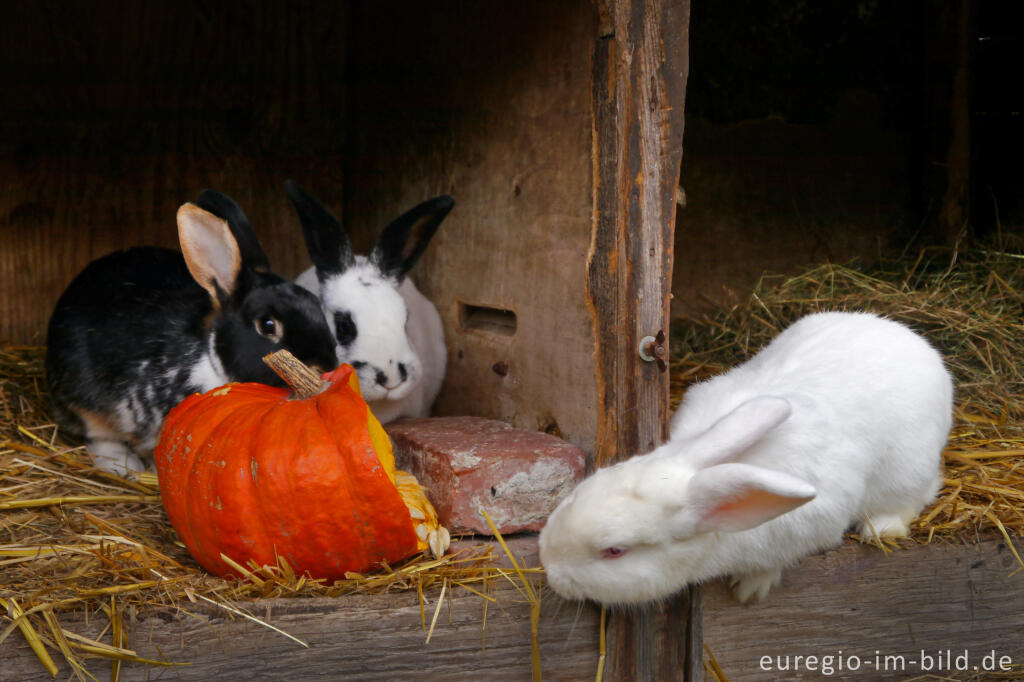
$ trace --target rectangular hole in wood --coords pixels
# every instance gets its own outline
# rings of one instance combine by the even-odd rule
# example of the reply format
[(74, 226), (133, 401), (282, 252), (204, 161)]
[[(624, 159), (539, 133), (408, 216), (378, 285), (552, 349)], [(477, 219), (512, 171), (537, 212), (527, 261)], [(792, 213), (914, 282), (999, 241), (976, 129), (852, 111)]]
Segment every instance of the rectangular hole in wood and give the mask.
[(460, 324), (463, 330), (478, 330), (502, 336), (513, 336), (517, 328), (517, 317), (513, 311), (492, 307), (475, 305), (459, 302), (459, 314)]

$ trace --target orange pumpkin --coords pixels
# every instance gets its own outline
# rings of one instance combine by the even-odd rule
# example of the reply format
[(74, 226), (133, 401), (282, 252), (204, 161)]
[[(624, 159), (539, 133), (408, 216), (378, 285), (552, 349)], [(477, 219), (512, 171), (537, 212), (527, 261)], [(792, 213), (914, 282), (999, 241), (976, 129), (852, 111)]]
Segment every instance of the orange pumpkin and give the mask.
[[(155, 454), (162, 498), (171, 523), (194, 558), (208, 571), (225, 577), (237, 574), (221, 554), (244, 566), (252, 559), (259, 565), (276, 565), (279, 555), (299, 574), (308, 571), (314, 578), (339, 579), (350, 571), (367, 571), (385, 562), (397, 562), (431, 545), (436, 553), (447, 547), (447, 531), (438, 524), (436, 514), (411, 475), (396, 471), (390, 440), (360, 394), (356, 374), (349, 365), (322, 376), (329, 386), (314, 396), (297, 399), (287, 390), (254, 383), (232, 384), (187, 398), (167, 415)], [(403, 490), (396, 488), (396, 474)]]

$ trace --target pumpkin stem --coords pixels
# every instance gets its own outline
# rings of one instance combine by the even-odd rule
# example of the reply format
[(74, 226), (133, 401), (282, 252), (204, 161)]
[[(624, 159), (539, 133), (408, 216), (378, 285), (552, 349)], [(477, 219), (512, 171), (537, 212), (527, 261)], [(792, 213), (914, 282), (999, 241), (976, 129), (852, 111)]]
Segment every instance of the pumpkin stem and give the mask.
[(262, 357), (263, 361), (293, 389), (292, 399), (306, 399), (318, 394), (326, 388), (328, 384), (320, 378), (320, 374), (299, 360), (285, 348)]

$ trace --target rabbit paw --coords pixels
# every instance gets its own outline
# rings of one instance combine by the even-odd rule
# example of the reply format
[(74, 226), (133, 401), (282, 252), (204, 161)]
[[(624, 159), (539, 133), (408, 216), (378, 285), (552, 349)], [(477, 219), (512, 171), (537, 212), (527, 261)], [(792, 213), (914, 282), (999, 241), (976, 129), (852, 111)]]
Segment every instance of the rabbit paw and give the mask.
[(123, 443), (111, 441), (94, 441), (89, 444), (88, 449), (92, 456), (93, 462), (97, 468), (123, 477), (132, 472), (146, 471), (146, 467), (142, 460)]
[(881, 514), (873, 517), (869, 517), (857, 524), (857, 532), (862, 542), (869, 543), (875, 541), (876, 533), (879, 538), (894, 537), (906, 537), (909, 533), (908, 525), (915, 514)]
[(781, 570), (776, 569), (734, 576), (732, 578), (730, 584), (733, 590), (734, 597), (741, 603), (748, 603), (752, 597), (756, 597), (756, 602), (765, 599), (771, 588), (778, 585), (781, 580)]

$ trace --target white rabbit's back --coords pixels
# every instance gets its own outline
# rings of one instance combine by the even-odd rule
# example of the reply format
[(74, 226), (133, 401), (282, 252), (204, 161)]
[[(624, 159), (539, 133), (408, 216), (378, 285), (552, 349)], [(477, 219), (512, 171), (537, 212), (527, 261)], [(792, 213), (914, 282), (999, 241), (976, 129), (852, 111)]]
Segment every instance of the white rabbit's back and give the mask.
[(913, 516), (934, 497), (941, 481), (941, 452), (950, 431), (952, 416), (952, 381), (937, 350), (903, 324), (865, 313), (818, 313), (798, 320), (744, 365), (689, 389), (673, 421), (672, 438), (685, 438), (701, 432), (742, 403), (758, 395), (784, 396), (794, 408), (791, 417), (744, 457), (745, 462), (799, 476), (818, 488), (817, 499), (774, 521), (732, 537), (732, 541), (749, 546), (786, 547), (796, 556), (830, 545), (852, 523), (867, 517)]
[(940, 355), (920, 336), (899, 323), (867, 313), (826, 312), (810, 315), (797, 321), (743, 365), (690, 388), (672, 422), (672, 437), (683, 437), (700, 432), (740, 404), (757, 395), (780, 395), (794, 403), (794, 418), (789, 421), (794, 428), (808, 412), (828, 416), (833, 428), (861, 436), (875, 432), (889, 436), (895, 432), (886, 425), (906, 423), (916, 413), (935, 423), (935, 430), (948, 434), (951, 412), (952, 385)]

